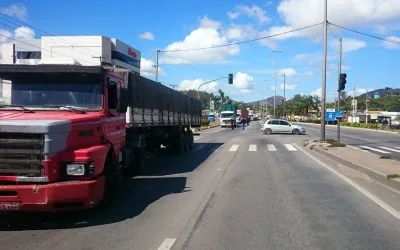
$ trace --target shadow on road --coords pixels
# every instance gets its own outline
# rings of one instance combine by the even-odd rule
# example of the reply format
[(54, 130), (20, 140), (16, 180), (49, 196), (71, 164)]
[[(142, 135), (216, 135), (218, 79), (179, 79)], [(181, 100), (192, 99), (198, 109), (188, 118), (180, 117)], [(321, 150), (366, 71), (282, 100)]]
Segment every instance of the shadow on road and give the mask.
[(76, 228), (81, 228), (108, 224), (117, 223), (125, 220), (134, 218), (144, 212), (147, 207), (161, 198), (169, 195), (190, 192), (190, 187), (186, 186), (187, 178), (183, 176), (168, 177), (165, 175), (180, 174), (191, 172), (198, 168), (222, 143), (203, 143), (195, 146), (201, 146), (201, 150), (194, 150), (181, 155), (171, 155), (162, 150), (155, 157), (151, 158), (146, 161), (147, 166), (144, 175), (129, 179), (123, 180), (120, 184), (118, 196), (114, 204), (107, 209), (102, 209), (98, 208), (87, 211), (52, 213), (28, 213), (0, 214), (0, 231), (44, 230)]

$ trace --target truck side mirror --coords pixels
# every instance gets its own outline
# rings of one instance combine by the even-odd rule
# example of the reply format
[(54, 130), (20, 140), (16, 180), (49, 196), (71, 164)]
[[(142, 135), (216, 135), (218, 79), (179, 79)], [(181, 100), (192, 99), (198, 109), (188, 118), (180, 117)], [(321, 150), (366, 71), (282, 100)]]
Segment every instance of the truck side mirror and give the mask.
[(121, 88), (120, 91), (120, 95), (118, 101), (117, 108), (117, 112), (120, 113), (125, 113), (127, 112), (127, 108), (129, 103), (129, 92), (127, 88)]

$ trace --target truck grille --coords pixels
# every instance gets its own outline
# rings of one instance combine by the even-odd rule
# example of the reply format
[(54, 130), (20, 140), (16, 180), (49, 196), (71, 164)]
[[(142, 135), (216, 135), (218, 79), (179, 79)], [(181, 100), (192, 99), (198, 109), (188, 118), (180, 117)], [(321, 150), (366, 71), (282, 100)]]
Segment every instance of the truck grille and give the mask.
[(10, 133), (0, 133), (0, 176), (20, 176), (37, 177), (44, 176), (44, 165), (43, 167), (45, 138), (44, 134), (32, 134)]

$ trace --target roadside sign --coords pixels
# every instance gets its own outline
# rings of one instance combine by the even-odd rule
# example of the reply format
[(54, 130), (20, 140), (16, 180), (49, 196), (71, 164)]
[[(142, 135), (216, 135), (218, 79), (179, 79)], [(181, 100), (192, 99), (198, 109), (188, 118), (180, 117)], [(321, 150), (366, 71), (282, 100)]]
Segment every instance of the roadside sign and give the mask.
[(332, 122), (336, 120), (336, 112), (326, 112), (326, 121), (332, 121)]
[(344, 115), (344, 111), (340, 110), (336, 111), (335, 114), (336, 118), (342, 118)]
[(337, 110), (333, 109), (326, 109), (326, 112), (335, 112)]

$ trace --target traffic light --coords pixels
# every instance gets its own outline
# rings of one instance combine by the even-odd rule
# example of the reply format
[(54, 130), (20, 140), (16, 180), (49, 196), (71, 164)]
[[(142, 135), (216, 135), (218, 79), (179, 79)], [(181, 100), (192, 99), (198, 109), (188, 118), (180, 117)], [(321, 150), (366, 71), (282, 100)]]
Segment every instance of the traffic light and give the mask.
[(228, 82), (229, 84), (233, 84), (233, 74), (228, 74)]
[(343, 91), (345, 89), (345, 85), (347, 81), (346, 80), (347, 74), (345, 73), (344, 73), (340, 74), (340, 76), (338, 89), (339, 91)]

